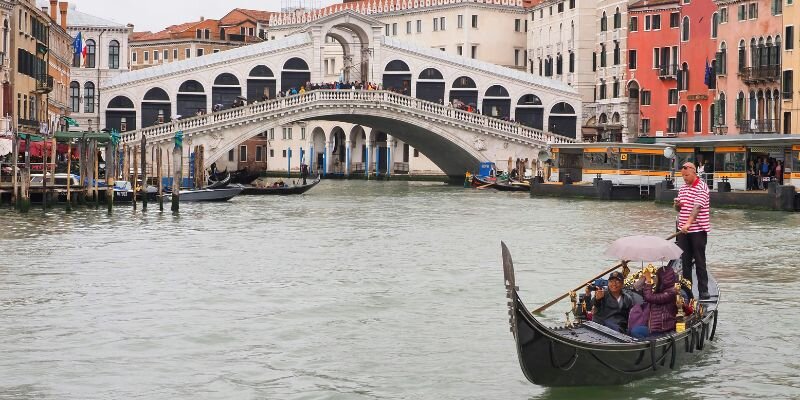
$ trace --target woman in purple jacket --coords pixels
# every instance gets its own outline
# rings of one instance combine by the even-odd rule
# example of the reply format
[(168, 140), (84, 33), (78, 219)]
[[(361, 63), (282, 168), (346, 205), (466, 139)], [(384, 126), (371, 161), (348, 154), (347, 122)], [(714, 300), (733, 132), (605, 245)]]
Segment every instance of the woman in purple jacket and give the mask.
[[(675, 330), (677, 309), (675, 284), (677, 281), (677, 277), (673, 269), (667, 266), (659, 268), (656, 274), (656, 291), (651, 284), (645, 284), (643, 290), (643, 296), (648, 307), (642, 309), (649, 313), (647, 326), (632, 326), (630, 330), (632, 336), (639, 338), (643, 338), (653, 334), (667, 332)], [(652, 282), (649, 270), (645, 270), (644, 275), (645, 282)]]

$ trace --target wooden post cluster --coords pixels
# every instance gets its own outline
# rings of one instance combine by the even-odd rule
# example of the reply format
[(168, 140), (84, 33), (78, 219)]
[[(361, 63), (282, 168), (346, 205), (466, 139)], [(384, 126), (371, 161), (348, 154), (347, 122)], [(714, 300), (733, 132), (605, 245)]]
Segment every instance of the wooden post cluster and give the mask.
[(142, 135), (141, 140), (140, 148), (141, 154), (141, 160), (142, 182), (141, 190), (142, 202), (142, 211), (146, 211), (147, 207), (147, 144), (145, 135)]

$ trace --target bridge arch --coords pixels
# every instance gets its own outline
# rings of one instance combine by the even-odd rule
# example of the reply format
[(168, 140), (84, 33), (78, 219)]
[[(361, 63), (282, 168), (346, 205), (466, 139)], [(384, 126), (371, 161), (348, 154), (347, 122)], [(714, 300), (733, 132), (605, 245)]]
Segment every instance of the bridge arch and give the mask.
[(106, 108), (106, 129), (115, 129), (120, 132), (124, 132), (136, 129), (136, 112), (134, 104), (128, 97), (120, 95), (111, 99)]
[(308, 82), (311, 80), (309, 66), (305, 60), (299, 57), (292, 57), (283, 64), (281, 75), (281, 91), (291, 90), (293, 88), (298, 90)]
[(574, 107), (564, 101), (557, 103), (551, 108), (549, 118), (549, 127), (551, 132), (572, 138), (576, 138), (577, 118)]
[(231, 73), (225, 72), (220, 74), (216, 77), (212, 86), (212, 107), (220, 109), (227, 109), (232, 107), (234, 102), (241, 95), (241, 86), (237, 77)]
[(141, 105), (141, 127), (147, 127), (163, 123), (170, 122), (172, 118), (171, 111), (172, 106), (168, 93), (163, 89), (159, 87), (155, 87), (148, 90), (144, 96)]
[(309, 153), (310, 155), (309, 160), (311, 169), (316, 170), (322, 170), (323, 160), (323, 154), (325, 154), (328, 141), (324, 129), (318, 126), (312, 130), (309, 140)]
[(515, 111), (515, 121), (523, 125), (536, 129), (543, 129), (544, 113), (544, 106), (540, 98), (534, 94), (527, 94), (520, 97), (517, 103)]
[(207, 97), (203, 85), (199, 82), (195, 80), (185, 80), (179, 87), (177, 95), (177, 107), (176, 111), (178, 116), (185, 118), (201, 113), (205, 113), (207, 110)]
[(401, 60), (392, 60), (385, 66), (382, 79), (383, 79), (383, 88), (387, 90), (397, 91), (405, 95), (411, 96), (411, 84), (412, 76), (411, 71), (407, 63)]
[(437, 68), (426, 68), (421, 71), (418, 77), (416, 85), (416, 97), (423, 100), (439, 103), (444, 101), (445, 95), (445, 82), (442, 74)]
[(478, 91), (476, 83), (472, 78), (465, 76), (461, 76), (454, 81), (450, 90), (449, 97), (450, 102), (457, 99), (468, 105), (473, 104), (476, 108), (478, 105)]
[(259, 101), (275, 98), (276, 92), (276, 79), (272, 69), (265, 65), (257, 65), (249, 71), (247, 82), (247, 98), (248, 102)]
[(483, 102), (481, 106), (483, 114), (497, 118), (506, 119), (510, 119), (511, 105), (511, 99), (508, 90), (501, 85), (493, 85), (485, 91)]

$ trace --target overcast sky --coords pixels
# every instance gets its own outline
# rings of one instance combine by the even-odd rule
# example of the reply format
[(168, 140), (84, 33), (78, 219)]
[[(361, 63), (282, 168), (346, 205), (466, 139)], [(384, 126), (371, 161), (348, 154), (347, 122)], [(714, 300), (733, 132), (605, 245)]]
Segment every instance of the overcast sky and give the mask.
[[(270, 11), (280, 11), (281, 5), (281, 0), (232, 0), (228, 1), (208, 0), (134, 0), (130, 1), (114, 0), (69, 0), (70, 5), (76, 5), (77, 9), (84, 13), (111, 20), (122, 24), (133, 23), (135, 31), (159, 31), (170, 25), (198, 20), (201, 16), (210, 19), (218, 19), (234, 8), (240, 8)], [(334, 0), (318, 0), (323, 6), (342, 2)], [(43, 0), (37, 0), (41, 3), (48, 3)], [(308, 4), (312, 0), (306, 0)]]

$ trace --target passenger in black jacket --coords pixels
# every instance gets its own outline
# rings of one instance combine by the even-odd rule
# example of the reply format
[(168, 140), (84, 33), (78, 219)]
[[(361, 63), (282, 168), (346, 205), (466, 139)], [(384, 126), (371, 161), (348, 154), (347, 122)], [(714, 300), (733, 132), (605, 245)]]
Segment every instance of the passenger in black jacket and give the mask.
[(631, 295), (622, 290), (624, 277), (619, 271), (614, 271), (609, 277), (607, 291), (599, 287), (595, 292), (593, 300), (593, 321), (619, 332), (626, 332), (629, 312), (633, 305), (633, 299)]

